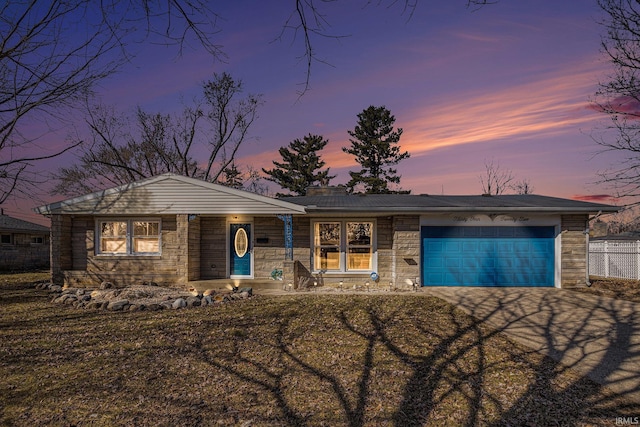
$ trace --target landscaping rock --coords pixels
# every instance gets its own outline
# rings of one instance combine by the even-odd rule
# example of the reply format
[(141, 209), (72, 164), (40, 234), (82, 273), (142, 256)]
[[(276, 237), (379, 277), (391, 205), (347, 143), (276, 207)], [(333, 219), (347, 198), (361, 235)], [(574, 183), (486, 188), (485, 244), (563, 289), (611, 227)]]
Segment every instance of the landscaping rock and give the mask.
[(189, 297), (185, 300), (186, 302), (186, 306), (189, 307), (196, 307), (201, 305), (201, 299), (196, 296), (191, 296), (193, 297)]
[(114, 291), (110, 291), (104, 294), (104, 299), (108, 300), (112, 300), (117, 298), (120, 295), (121, 291), (119, 290), (112, 290)]
[(118, 300), (116, 301), (108, 302), (107, 309), (113, 311), (122, 311), (125, 307), (125, 306), (129, 305), (129, 301), (127, 300)]
[(204, 296), (201, 302), (201, 305), (204, 306), (208, 305), (213, 304), (213, 300), (211, 296), (209, 295), (205, 295), (207, 296)]
[(177, 309), (186, 307), (187, 305), (187, 304), (186, 300), (182, 298), (178, 298), (173, 302), (171, 306), (173, 309)]
[(51, 285), (49, 288), (50, 291), (55, 292), (60, 292), (62, 291), (62, 287), (59, 285)]
[(252, 288), (250, 287), (244, 287), (239, 289), (238, 288), (238, 293), (240, 293), (247, 292), (249, 296), (252, 296)]
[(203, 292), (203, 296), (212, 296), (216, 294), (216, 291), (213, 289), (208, 289)]
[(92, 302), (87, 303), (85, 307), (88, 309), (100, 309), (103, 303), (95, 301), (90, 301)]
[(159, 304), (153, 303), (147, 305), (147, 309), (150, 311), (158, 311), (163, 309), (163, 306)]
[(104, 290), (105, 289), (111, 289), (114, 287), (113, 283), (107, 281), (103, 281), (100, 285), (100, 289)]

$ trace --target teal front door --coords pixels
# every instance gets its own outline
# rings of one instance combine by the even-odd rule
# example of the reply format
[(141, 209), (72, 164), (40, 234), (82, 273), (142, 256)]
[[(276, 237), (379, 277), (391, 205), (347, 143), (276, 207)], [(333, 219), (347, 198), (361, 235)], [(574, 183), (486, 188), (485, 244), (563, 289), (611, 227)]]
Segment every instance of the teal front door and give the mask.
[(232, 223), (229, 228), (230, 232), (229, 246), (230, 260), (230, 277), (252, 277), (253, 273), (252, 268), (252, 243), (251, 224), (247, 223)]

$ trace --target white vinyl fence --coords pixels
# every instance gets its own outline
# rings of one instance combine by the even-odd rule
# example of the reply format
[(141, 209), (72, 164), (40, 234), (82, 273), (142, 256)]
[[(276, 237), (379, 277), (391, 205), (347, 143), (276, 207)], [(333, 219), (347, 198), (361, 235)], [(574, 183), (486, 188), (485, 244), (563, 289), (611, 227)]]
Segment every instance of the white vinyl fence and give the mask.
[(640, 241), (633, 242), (601, 241), (589, 242), (589, 274), (595, 276), (634, 279), (640, 280)]

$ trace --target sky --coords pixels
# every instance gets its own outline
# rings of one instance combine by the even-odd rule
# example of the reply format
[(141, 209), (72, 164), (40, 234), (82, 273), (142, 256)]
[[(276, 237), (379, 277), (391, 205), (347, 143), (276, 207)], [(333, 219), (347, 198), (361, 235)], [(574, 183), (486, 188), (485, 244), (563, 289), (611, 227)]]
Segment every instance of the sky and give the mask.
[[(598, 154), (600, 149), (591, 136), (609, 120), (590, 104), (599, 84), (611, 70), (600, 50), (601, 14), (595, 0), (504, 0), (479, 8), (466, 8), (466, 0), (420, 0), (412, 15), (403, 10), (403, 3), (358, 0), (318, 3), (328, 22), (327, 33), (338, 36), (313, 39), (316, 56), (325, 62), (313, 62), (309, 90), (302, 96), (298, 96), (306, 77), (306, 63), (300, 59), (304, 47), (291, 31), (281, 32), (294, 4), (274, 7), (274, 2), (239, 0), (213, 7), (219, 15), (220, 32), (214, 36), (228, 57), (225, 62), (215, 61), (200, 49), (188, 49), (179, 57), (174, 47), (147, 45), (138, 48), (136, 57), (118, 74), (103, 82), (97, 90), (102, 102), (128, 114), (138, 106), (150, 112), (179, 112), (180, 99), (200, 94), (202, 82), (223, 71), (242, 81), (246, 92), (262, 94), (265, 103), (237, 157), (238, 167), (272, 168), (272, 160), (280, 160), (277, 149), (309, 133), (325, 136), (330, 142), (320, 154), (336, 177), (331, 184), (347, 183), (349, 170), (359, 170), (352, 156), (341, 152), (349, 143), (348, 130), (355, 128), (358, 114), (371, 105), (387, 107), (396, 118), (395, 126), (404, 129), (399, 145), (412, 155), (397, 166), (403, 188), (415, 194), (481, 194), (485, 163), (491, 162), (511, 171), (517, 180), (528, 179), (536, 194), (617, 204), (613, 189), (597, 183), (599, 173), (621, 161), (621, 153)], [(45, 225), (47, 221), (30, 210), (40, 203), (6, 202), (4, 213)], [(75, 160), (69, 155), (39, 165), (46, 172)], [(45, 135), (51, 145), (63, 142), (65, 129)], [(48, 194), (47, 203), (66, 198)]]

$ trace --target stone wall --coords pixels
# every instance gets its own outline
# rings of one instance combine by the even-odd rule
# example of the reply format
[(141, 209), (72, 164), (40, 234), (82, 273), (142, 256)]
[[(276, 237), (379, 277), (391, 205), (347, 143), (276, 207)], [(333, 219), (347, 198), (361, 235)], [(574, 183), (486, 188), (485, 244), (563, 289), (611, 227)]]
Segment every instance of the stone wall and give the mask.
[(226, 236), (227, 232), (226, 225), (226, 219), (223, 217), (201, 217), (200, 222), (200, 279), (205, 280), (226, 278), (227, 268), (227, 241)]
[(278, 269), (282, 270), (284, 268), (285, 254), (284, 229), (284, 222), (276, 217), (256, 217), (253, 224), (254, 236), (254, 277), (257, 279), (271, 279), (271, 273), (274, 269)]
[[(52, 222), (52, 278), (55, 283), (78, 287), (96, 286), (105, 281), (111, 282), (117, 287), (148, 282), (154, 282), (162, 286), (179, 286), (184, 280), (188, 267), (188, 247), (187, 240), (180, 241), (178, 237), (178, 222), (175, 215), (161, 216), (161, 240), (162, 248), (161, 255), (142, 256), (126, 255), (96, 255), (95, 244), (95, 219), (90, 216), (73, 217), (66, 215), (52, 215)], [(182, 233), (187, 233), (187, 216), (183, 215), (180, 220)]]
[(585, 286), (587, 281), (587, 238), (585, 232), (588, 228), (588, 215), (563, 215), (561, 218), (561, 287), (581, 286)]
[(420, 276), (420, 218), (417, 216), (400, 216), (394, 217), (393, 224), (393, 250), (391, 264), (391, 279), (395, 286), (404, 286), (406, 280), (416, 281)]

